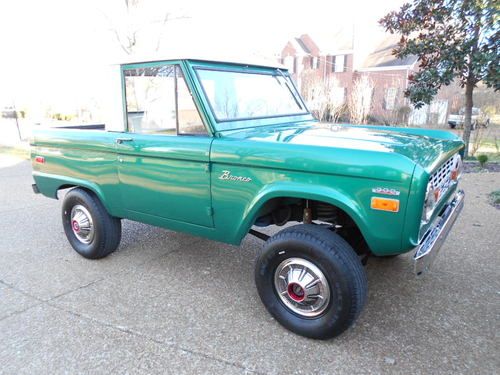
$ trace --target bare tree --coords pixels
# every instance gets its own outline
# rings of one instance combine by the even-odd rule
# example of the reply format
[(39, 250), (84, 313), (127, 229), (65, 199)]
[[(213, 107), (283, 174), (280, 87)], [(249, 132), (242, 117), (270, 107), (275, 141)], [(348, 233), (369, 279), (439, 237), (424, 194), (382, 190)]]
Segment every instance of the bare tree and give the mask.
[(345, 95), (345, 88), (341, 86), (337, 79), (333, 78), (327, 83), (328, 91), (328, 109), (329, 121), (338, 122), (339, 118), (347, 112), (348, 104), (347, 106)]
[(353, 84), (352, 90), (349, 96), (349, 113), (351, 122), (357, 124), (365, 124), (372, 105), (373, 87), (374, 89), (373, 83), (368, 76), (363, 75), (355, 80)]
[[(343, 96), (344, 90), (340, 85), (337, 79), (331, 78), (326, 80), (321, 77), (315, 71), (306, 71), (301, 74), (302, 82), (302, 93), (309, 107), (320, 121), (331, 121), (336, 122), (341, 115), (345, 112), (346, 107), (344, 95)], [(341, 90), (341, 95), (338, 95), (339, 91), (337, 90)]]
[(164, 36), (166, 27), (170, 22), (190, 18), (182, 14), (176, 14), (172, 11), (167, 9), (159, 9), (158, 5), (163, 3), (156, 3), (145, 0), (123, 0), (111, 11), (101, 11), (109, 24), (109, 30), (113, 35), (121, 50), (128, 55), (132, 54), (142, 42), (149, 44), (152, 51), (159, 52)]

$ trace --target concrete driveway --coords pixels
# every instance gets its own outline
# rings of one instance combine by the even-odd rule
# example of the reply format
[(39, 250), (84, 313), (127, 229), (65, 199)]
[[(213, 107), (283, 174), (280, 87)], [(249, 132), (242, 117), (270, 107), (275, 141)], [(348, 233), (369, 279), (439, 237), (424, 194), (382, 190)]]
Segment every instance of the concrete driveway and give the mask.
[(500, 211), (487, 204), (486, 194), (500, 187), (500, 173), (465, 174), (462, 185), (468, 193), (465, 209), (430, 273), (420, 278), (412, 275), (411, 253), (392, 259), (371, 259), (367, 267), (369, 292), (366, 308), (355, 326), (339, 338), (324, 342), (302, 338), (287, 331), (271, 318), (259, 300), (253, 281), (253, 263), (262, 243), (249, 235), (239, 248), (128, 221), (123, 222), (123, 239), (119, 250), (107, 258), (96, 261), (86, 260), (75, 253), (66, 241), (60, 221), (60, 202), (32, 194), (29, 162), (0, 157), (0, 374), (116, 373), (179, 373), (363, 374), (409, 373), (418, 374), (492, 374), (500, 372), (499, 348), (500, 274)]

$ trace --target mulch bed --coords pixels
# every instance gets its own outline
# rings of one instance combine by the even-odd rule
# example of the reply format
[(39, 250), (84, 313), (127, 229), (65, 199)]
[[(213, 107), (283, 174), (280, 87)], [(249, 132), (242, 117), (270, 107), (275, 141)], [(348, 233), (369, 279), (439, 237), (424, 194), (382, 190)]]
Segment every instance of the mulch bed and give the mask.
[(496, 172), (500, 172), (500, 163), (495, 163), (491, 162), (485, 164), (484, 168), (481, 168), (480, 164), (478, 162), (468, 161), (464, 163), (464, 173), (481, 173)]

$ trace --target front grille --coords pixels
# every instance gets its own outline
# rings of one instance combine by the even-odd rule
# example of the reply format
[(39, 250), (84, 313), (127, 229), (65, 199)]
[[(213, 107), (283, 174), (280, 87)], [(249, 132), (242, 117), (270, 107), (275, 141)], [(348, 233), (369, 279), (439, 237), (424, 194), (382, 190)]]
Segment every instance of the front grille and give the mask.
[(451, 173), (455, 163), (454, 157), (451, 157), (434, 172), (431, 176), (429, 182), (431, 188), (435, 190), (439, 190), (441, 198), (445, 194), (448, 189), (452, 184)]
[(420, 240), (428, 228), (427, 224), (431, 221), (437, 207), (439, 207), (439, 204), (447, 195), (448, 190), (457, 184), (462, 170), (462, 164), (460, 155), (457, 153), (447, 160), (436, 170), (432, 173), (429, 179), (422, 215), (421, 226), (419, 236)]

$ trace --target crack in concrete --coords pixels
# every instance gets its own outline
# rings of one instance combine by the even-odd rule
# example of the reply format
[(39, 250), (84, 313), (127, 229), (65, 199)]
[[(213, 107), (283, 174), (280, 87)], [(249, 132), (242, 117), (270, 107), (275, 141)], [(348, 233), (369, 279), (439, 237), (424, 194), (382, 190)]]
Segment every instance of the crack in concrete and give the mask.
[(0, 280), (0, 284), (2, 284), (9, 288), (14, 290), (28, 297), (36, 300), (40, 302), (44, 302), (44, 300), (38, 297), (34, 296), (27, 292), (21, 289), (20, 289), (13, 285), (1, 279)]
[(174, 342), (169, 342), (160, 340), (129, 328), (102, 321), (86, 315), (46, 302), (45, 304), (49, 306), (81, 319), (127, 334), (145, 339), (159, 345), (164, 345), (181, 351), (193, 355), (228, 365), (243, 370), (248, 373), (259, 375), (265, 375), (266, 373), (251, 369), (237, 362), (218, 357), (207, 353), (187, 348)]
[[(126, 272), (130, 272), (130, 269), (125, 269), (111, 273), (108, 273), (106, 277), (102, 277), (89, 282), (87, 284), (81, 285), (73, 289), (64, 292), (52, 297), (48, 299), (41, 299), (45, 302), (50, 302), (55, 300), (61, 297), (66, 296), (76, 291), (84, 289), (97, 283), (101, 281), (110, 280), (111, 278)], [(177, 252), (179, 252), (183, 249), (176, 249), (178, 250), (173, 250), (167, 253), (152, 257), (134, 266), (133, 268), (138, 268), (148, 263)]]
[(0, 284), (1, 284), (27, 297), (36, 301), (32, 304), (25, 308), (20, 310), (16, 310), (12, 312), (1, 318), (0, 317), (0, 322), (5, 320), (13, 316), (19, 315), (31, 309), (44, 303), (44, 301), (34, 296), (33, 296), (26, 292), (17, 288), (9, 283), (5, 282), (5, 281), (0, 279)]
[[(164, 345), (181, 351), (193, 355), (228, 365), (243, 370), (247, 373), (259, 375), (264, 375), (266, 374), (249, 368), (239, 363), (221, 358), (199, 351), (190, 349), (174, 342), (168, 342), (151, 337), (135, 330), (99, 320), (94, 318), (62, 307), (53, 303), (56, 299), (69, 294), (75, 291), (84, 289), (108, 278), (100, 278), (71, 290), (47, 299), (42, 299), (31, 295), (2, 280), (1, 279), (0, 283), (39, 302), (22, 310), (13, 312), (0, 319), (0, 322), (9, 318), (26, 312), (38, 306), (45, 305), (87, 321), (122, 332), (123, 333), (142, 338), (160, 345)], [(181, 251), (181, 248), (162, 255), (150, 259), (141, 264)], [(125, 270), (114, 273), (113, 276), (126, 271)]]
[[(126, 334), (145, 339), (160, 345), (164, 345), (192, 355), (215, 361), (220, 363), (240, 369), (247, 373), (260, 375), (264, 375), (264, 373), (254, 370), (236, 362), (214, 356), (204, 352), (190, 349), (174, 342), (168, 342), (151, 337), (140, 332), (128, 328), (115, 325), (111, 323), (101, 321), (92, 317), (67, 309), (61, 307), (53, 303), (57, 299), (75, 292), (89, 287), (99, 282), (109, 279), (125, 272), (129, 272), (129, 270), (121, 270), (110, 274), (106, 277), (102, 277), (91, 281), (85, 284), (46, 299), (34, 296), (0, 279), (0, 283), (38, 302), (22, 310), (13, 312), (2, 318), (0, 322), (14, 316), (19, 315), (38, 306), (46, 305), (82, 319), (119, 331)], [(181, 252), (183, 248), (179, 248), (157, 256), (152, 257), (136, 265), (134, 268), (138, 268), (156, 260)], [(25, 208), (19, 208), (0, 212), (0, 213), (17, 211)], [(191, 243), (196, 245), (204, 240), (200, 238)]]
[[(63, 292), (54, 296), (48, 298), (44, 298), (38, 297), (27, 292), (1, 279), (0, 278), (0, 283), (28, 297), (36, 300), (40, 302), (49, 302), (70, 294), (74, 292), (79, 290), (84, 289), (97, 283), (101, 281), (107, 280), (111, 278), (126, 272), (130, 272), (130, 269), (124, 269), (112, 273), (108, 273), (107, 276), (95, 279), (83, 285), (80, 285), (72, 289)], [(174, 250), (149, 258), (140, 263), (136, 264), (133, 268), (138, 268), (143, 266), (148, 263), (176, 253), (181, 252), (182, 248), (179, 248)], [(203, 239), (199, 239), (193, 243), (197, 243), (203, 241)]]
[(12, 312), (1, 318), (0, 317), (0, 322), (1, 322), (11, 317), (19, 315), (25, 312), (43, 304), (43, 302), (38, 302), (34, 304), (21, 310), (17, 310)]
[(75, 288), (65, 292), (63, 292), (48, 299), (44, 299), (43, 301), (48, 303), (56, 299), (70, 294), (76, 291), (84, 289), (106, 279), (107, 278), (99, 278), (82, 285), (81, 285)]

